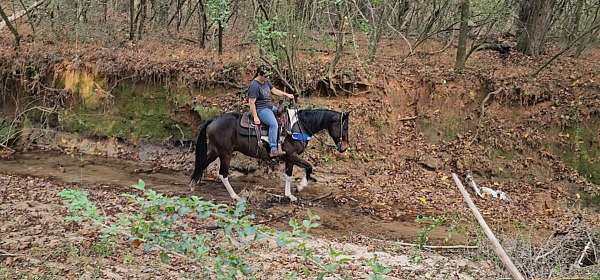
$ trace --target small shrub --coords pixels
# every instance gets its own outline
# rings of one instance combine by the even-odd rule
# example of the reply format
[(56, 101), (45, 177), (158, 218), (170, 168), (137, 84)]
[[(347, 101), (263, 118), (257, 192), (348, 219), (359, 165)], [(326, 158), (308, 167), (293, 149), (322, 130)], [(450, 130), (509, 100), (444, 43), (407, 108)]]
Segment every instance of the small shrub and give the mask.
[(420, 230), (415, 241), (416, 245), (414, 249), (414, 253), (412, 257), (412, 261), (416, 263), (420, 263), (423, 259), (422, 252), (429, 239), (430, 233), (440, 226), (445, 224), (446, 222), (444, 219), (431, 217), (418, 217), (415, 222), (422, 223), (428, 223), (430, 224)]
[[(289, 221), (292, 231), (276, 231), (266, 227), (253, 224), (254, 215), (246, 213), (247, 205), (245, 201), (241, 201), (232, 207), (203, 200), (197, 196), (185, 197), (168, 197), (147, 188), (141, 179), (135, 187), (143, 195), (125, 194), (131, 204), (136, 210), (130, 213), (121, 213), (117, 218), (100, 215), (94, 203), (89, 200), (86, 192), (78, 190), (62, 190), (58, 195), (67, 206), (69, 213), (65, 220), (69, 222), (81, 223), (85, 222), (94, 224), (102, 232), (101, 241), (92, 247), (92, 251), (99, 256), (107, 256), (113, 253), (115, 235), (124, 236), (143, 245), (145, 249), (159, 250), (158, 256), (161, 262), (168, 263), (172, 257), (184, 258), (202, 270), (204, 278), (217, 279), (238, 279), (240, 275), (251, 278), (254, 271), (245, 259), (251, 255), (247, 250), (254, 242), (265, 239), (275, 240), (278, 245), (303, 258), (308, 265), (303, 267), (303, 275), (316, 275), (317, 280), (329, 276), (340, 280), (350, 259), (339, 251), (332, 249), (324, 256), (319, 256), (309, 244), (310, 231), (319, 226), (320, 217), (308, 211), (308, 219), (300, 221), (293, 219)], [(390, 271), (373, 259), (369, 264), (372, 269), (372, 279), (378, 279)], [(216, 224), (219, 230), (208, 232), (200, 230), (190, 231), (192, 222)], [(288, 280), (298, 276), (298, 272), (287, 273)], [(124, 257), (123, 263), (131, 261)]]

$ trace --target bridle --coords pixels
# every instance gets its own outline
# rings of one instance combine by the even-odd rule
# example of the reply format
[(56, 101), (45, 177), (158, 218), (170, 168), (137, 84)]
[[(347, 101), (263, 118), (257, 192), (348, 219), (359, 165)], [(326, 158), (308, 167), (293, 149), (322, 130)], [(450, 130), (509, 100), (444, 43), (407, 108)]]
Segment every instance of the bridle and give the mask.
[(340, 115), (340, 134), (338, 142), (336, 144), (338, 151), (342, 148), (341, 147), (343, 139), (343, 127), (344, 121), (343, 116), (344, 118), (344, 112), (342, 111)]
[[(336, 144), (337, 145), (333, 145), (326, 143), (324, 143), (320, 138), (316, 137), (314, 138), (324, 146), (333, 148), (338, 150), (339, 151), (341, 147), (343, 139), (343, 129), (344, 121), (343, 116), (344, 118), (344, 112), (340, 112), (340, 135)], [(302, 133), (304, 129), (304, 126), (302, 121), (298, 116), (299, 128)]]

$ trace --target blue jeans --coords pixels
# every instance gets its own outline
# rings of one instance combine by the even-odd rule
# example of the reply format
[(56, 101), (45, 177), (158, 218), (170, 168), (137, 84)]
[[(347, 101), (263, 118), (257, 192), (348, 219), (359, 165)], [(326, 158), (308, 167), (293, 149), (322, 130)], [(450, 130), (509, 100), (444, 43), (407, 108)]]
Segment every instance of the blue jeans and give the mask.
[(262, 123), (266, 124), (269, 128), (268, 139), (269, 137), (269, 144), (272, 149), (277, 148), (278, 144), (277, 138), (278, 130), (278, 124), (274, 112), (277, 109), (274, 107), (270, 108), (265, 108), (257, 110), (258, 116)]

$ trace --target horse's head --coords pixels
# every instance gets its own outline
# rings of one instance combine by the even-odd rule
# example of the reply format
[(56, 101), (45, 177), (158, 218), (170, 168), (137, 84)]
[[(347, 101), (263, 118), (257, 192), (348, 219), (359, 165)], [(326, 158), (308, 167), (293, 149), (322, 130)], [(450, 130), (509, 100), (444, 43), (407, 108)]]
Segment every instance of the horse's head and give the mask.
[(342, 153), (348, 148), (349, 144), (348, 139), (349, 117), (349, 112), (340, 112), (337, 117), (333, 119), (328, 128), (329, 135), (331, 136), (335, 143), (338, 151)]

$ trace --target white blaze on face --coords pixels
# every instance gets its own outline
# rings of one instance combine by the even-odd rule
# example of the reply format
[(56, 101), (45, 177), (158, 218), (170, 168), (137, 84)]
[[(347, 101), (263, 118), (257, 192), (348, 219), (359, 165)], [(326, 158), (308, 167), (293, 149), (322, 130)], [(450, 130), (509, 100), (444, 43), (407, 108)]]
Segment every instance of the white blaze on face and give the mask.
[(236, 200), (240, 200), (240, 198), (235, 192), (229, 182), (228, 178), (226, 178), (221, 175), (219, 175), (219, 177), (225, 186), (231, 198)]
[(304, 175), (300, 183), (297, 187), (298, 191), (302, 191), (304, 188), (308, 186), (307, 174), (305, 172)]
[(285, 196), (289, 198), (290, 200), (290, 201), (294, 202), (298, 199), (296, 197), (291, 194), (291, 187), (292, 177), (287, 175), (288, 174), (284, 174), (285, 180), (285, 191), (284, 189)]

